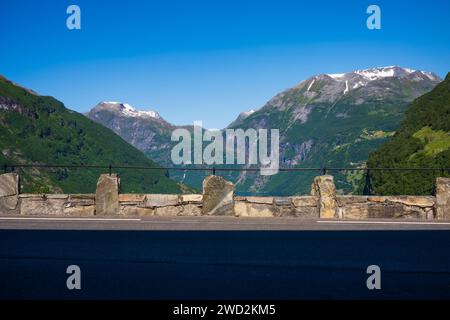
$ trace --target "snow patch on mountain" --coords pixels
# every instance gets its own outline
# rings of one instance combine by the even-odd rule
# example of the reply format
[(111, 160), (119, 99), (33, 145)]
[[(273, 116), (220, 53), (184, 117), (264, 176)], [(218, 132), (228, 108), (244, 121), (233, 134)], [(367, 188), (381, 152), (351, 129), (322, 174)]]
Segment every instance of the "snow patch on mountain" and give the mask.
[[(385, 67), (383, 68), (376, 68), (365, 70), (358, 70), (353, 73), (355, 73), (362, 76), (367, 79), (370, 80), (375, 80), (388, 77), (393, 77), (395, 74), (394, 68), (390, 67)], [(405, 71), (409, 73), (411, 73), (406, 70)]]
[(367, 84), (361, 81), (359, 81), (353, 85), (353, 89), (354, 89), (365, 86)]
[(410, 75), (415, 73), (418, 75), (423, 75), (434, 81), (438, 81), (441, 79), (434, 74), (430, 72), (422, 71), (409, 68), (405, 68), (397, 66), (388, 66), (384, 67), (379, 67), (367, 69), (360, 70), (356, 70), (352, 72), (346, 73), (330, 74), (326, 74), (330, 77), (338, 81), (342, 81), (347, 80), (353, 76), (357, 75), (361, 77), (367, 81), (372, 81), (384, 78), (395, 77), (401, 77)]
[(339, 79), (343, 78), (346, 74), (344, 73), (341, 73), (337, 74), (326, 74), (329, 76), (334, 79)]
[(307, 91), (311, 91), (310, 90), (312, 86), (315, 82), (315, 79), (313, 79), (309, 85), (307, 89)]
[(138, 110), (129, 104), (128, 103), (124, 103), (112, 101), (108, 101), (110, 102), (102, 102), (98, 105), (99, 107), (108, 108), (114, 110), (121, 113), (124, 116), (129, 117), (142, 118), (146, 118), (150, 117), (151, 118), (160, 119), (160, 115), (155, 111), (150, 110), (146, 111), (144, 111)]
[(441, 79), (434, 74), (431, 72), (421, 71), (419, 72), (426, 76), (431, 80), (435, 81), (439, 81)]
[(348, 80), (346, 80), (345, 83), (346, 86), (344, 91), (343, 94), (346, 94), (349, 90)]
[(255, 112), (257, 111), (253, 109), (250, 110), (245, 112), (242, 112), (242, 116), (243, 115), (247, 117), (254, 113)]

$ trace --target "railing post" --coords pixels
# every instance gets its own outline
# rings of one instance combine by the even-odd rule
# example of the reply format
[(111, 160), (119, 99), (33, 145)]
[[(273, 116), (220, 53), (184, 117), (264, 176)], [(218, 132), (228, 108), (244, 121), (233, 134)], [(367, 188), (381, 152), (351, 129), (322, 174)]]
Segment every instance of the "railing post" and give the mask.
[(4, 172), (6, 175), (7, 171), (7, 166), (8, 165), (4, 164)]
[(450, 178), (438, 177), (436, 180), (436, 219), (450, 219)]
[(325, 166), (322, 170), (322, 174), (325, 175), (327, 174), (327, 169)]
[(215, 175), (216, 174), (216, 170), (214, 166), (213, 165), (212, 171), (212, 175)]
[(371, 177), (370, 176), (371, 173), (369, 168), (367, 168), (366, 171), (365, 181), (365, 185), (363, 191), (363, 195), (368, 195), (368, 196), (372, 195)]
[(109, 168), (109, 176), (113, 175), (112, 174), (112, 166), (110, 163)]

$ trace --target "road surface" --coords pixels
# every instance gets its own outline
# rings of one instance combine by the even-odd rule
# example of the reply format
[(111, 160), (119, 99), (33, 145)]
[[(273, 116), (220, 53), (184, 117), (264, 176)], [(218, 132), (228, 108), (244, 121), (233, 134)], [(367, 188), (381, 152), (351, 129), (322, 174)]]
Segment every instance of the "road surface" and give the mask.
[[(450, 299), (450, 233), (449, 222), (403, 221), (333, 221), (290, 219), (258, 219), (193, 217), (189, 218), (139, 218), (126, 220), (118, 218), (77, 218), (33, 217), (29, 219), (2, 216), (0, 220), (0, 299), (244, 299)], [(68, 290), (66, 269), (72, 264), (81, 268), (81, 290)], [(371, 264), (381, 268), (381, 290), (368, 290), (366, 284), (369, 275), (365, 272)]]
[(286, 218), (257, 218), (213, 217), (124, 217), (56, 217), (48, 216), (44, 217), (0, 216), (0, 229), (36, 229), (91, 230), (237, 230), (353, 230), (450, 230), (450, 221), (410, 220), (394, 220), (390, 219), (382, 220), (329, 220)]

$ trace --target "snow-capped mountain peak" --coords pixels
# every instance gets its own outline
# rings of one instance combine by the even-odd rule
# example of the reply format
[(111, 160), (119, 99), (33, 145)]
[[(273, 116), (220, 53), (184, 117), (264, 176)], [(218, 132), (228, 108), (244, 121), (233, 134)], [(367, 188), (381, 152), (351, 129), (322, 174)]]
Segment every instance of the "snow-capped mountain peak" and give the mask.
[(378, 67), (360, 70), (356, 70), (348, 73), (326, 74), (335, 80), (339, 81), (343, 81), (347, 80), (352, 77), (359, 76), (364, 80), (369, 81), (379, 80), (384, 78), (397, 77), (401, 78), (406, 77), (413, 75), (420, 76), (420, 75), (425, 76), (431, 80), (436, 81), (440, 81), (439, 77), (434, 74), (430, 72), (423, 71), (400, 67), (398, 66), (388, 66), (384, 67)]
[(334, 79), (338, 79), (342, 78), (347, 74), (343, 73), (340, 73), (336, 74), (326, 74), (329, 76)]
[(254, 113), (256, 110), (252, 109), (251, 110), (243, 112), (241, 113), (245, 116), (248, 116)]
[[(440, 78), (436, 75), (430, 72), (423, 71), (400, 67), (398, 66), (386, 66), (360, 70), (356, 70), (351, 72), (345, 73), (326, 74), (320, 76), (330, 79), (330, 78), (339, 83), (343, 87), (342, 91), (344, 94), (354, 89), (366, 86), (373, 81), (392, 78), (407, 79), (408, 81), (419, 82), (425, 80), (434, 81), (440, 81)], [(309, 91), (310, 87), (306, 90)]]
[[(369, 80), (375, 80), (388, 77), (394, 77), (396, 73), (395, 67), (383, 67), (381, 68), (375, 68), (363, 70), (358, 70), (354, 71), (354, 73), (360, 75)], [(410, 69), (402, 69), (408, 73), (411, 73)]]
[[(305, 114), (311, 111), (314, 104), (326, 102), (329, 103), (334, 103), (345, 97), (350, 97), (356, 94), (361, 98), (354, 103), (360, 103), (366, 99), (370, 98), (377, 99), (384, 98), (388, 96), (404, 96), (398, 89), (407, 86), (411, 89), (410, 97), (415, 98), (418, 93), (424, 92), (424, 89), (430, 90), (442, 80), (434, 73), (395, 66), (388, 66), (357, 70), (344, 73), (324, 73), (312, 76), (302, 81), (295, 86), (284, 91), (278, 94), (268, 101), (263, 108), (275, 108), (283, 110), (292, 109), (297, 110), (296, 120), (305, 118)], [(300, 97), (289, 101), (285, 96), (298, 96)]]
[(124, 116), (129, 117), (139, 117), (146, 118), (150, 117), (151, 118), (160, 119), (160, 115), (155, 111), (150, 110), (146, 111), (137, 110), (137, 109), (127, 103), (123, 103), (114, 101), (106, 101), (98, 104), (95, 108), (98, 109), (108, 109), (119, 113)]

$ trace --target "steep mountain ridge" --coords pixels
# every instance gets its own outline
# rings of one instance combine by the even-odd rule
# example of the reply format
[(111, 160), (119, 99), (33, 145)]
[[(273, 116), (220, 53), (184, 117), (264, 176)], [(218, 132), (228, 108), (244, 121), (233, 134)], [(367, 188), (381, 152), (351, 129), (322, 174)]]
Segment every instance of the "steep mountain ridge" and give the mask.
[[(6, 164), (97, 165), (104, 166), (105, 170), (97, 169), (50, 168), (15, 169), (21, 173), (23, 192), (36, 192), (40, 193), (51, 192), (82, 193), (94, 192), (99, 174), (107, 170), (108, 165), (153, 166), (158, 166), (139, 151), (110, 130), (65, 107), (62, 103), (52, 97), (42, 96), (21, 87), (1, 76), (0, 81), (0, 164)], [(167, 178), (165, 171), (143, 171), (123, 170), (119, 172), (122, 178), (122, 192), (153, 192), (166, 193), (178, 192), (183, 188), (175, 182)]]

